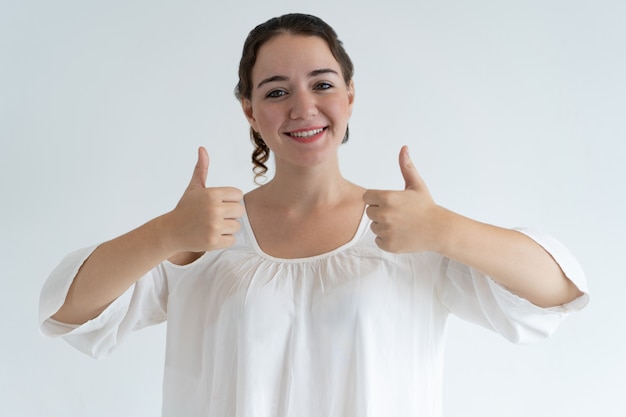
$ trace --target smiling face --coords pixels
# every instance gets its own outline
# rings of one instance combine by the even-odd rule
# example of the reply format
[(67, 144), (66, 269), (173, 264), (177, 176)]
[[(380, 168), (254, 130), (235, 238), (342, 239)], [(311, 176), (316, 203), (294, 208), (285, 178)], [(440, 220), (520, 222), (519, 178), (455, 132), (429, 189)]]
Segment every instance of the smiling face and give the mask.
[(346, 86), (340, 65), (332, 54), (325, 40), (320, 37), (288, 34), (280, 34), (269, 40), (259, 48), (255, 65), (252, 70), (252, 89), (250, 98), (242, 98), (243, 110), (252, 128), (260, 134), (266, 144), (275, 154), (277, 169), (286, 164), (301, 167), (307, 167), (336, 161), (338, 147), (344, 138), (352, 109), (354, 94), (352, 82)]

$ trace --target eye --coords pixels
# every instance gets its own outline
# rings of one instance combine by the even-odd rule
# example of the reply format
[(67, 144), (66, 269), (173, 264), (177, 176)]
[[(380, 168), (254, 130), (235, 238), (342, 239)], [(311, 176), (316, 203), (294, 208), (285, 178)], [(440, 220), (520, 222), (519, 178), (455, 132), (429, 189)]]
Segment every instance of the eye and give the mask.
[(316, 90), (326, 90), (331, 88), (334, 86), (330, 83), (326, 82), (320, 82), (316, 84), (314, 88)]
[(276, 89), (268, 92), (266, 95), (267, 98), (278, 98), (283, 96), (287, 94), (286, 91), (278, 89)]

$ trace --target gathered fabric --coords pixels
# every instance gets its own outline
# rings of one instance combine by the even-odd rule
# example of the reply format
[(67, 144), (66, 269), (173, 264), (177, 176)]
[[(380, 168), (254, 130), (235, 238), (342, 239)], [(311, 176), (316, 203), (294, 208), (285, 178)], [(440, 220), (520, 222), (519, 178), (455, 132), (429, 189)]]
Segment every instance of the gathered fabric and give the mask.
[(377, 248), (365, 214), (352, 241), (328, 253), (303, 259), (279, 259), (264, 253), (257, 243), (248, 219), (244, 214), (234, 247), (205, 254), (193, 263), (181, 267), (165, 261), (146, 274), (96, 318), (80, 326), (64, 324), (49, 318), (61, 307), (77, 271), (95, 247), (84, 248), (67, 256), (45, 282), (40, 301), (40, 329), (46, 336), (61, 337), (81, 351), (96, 358), (108, 355), (134, 330), (168, 320), (162, 409), (164, 417), (310, 417), (349, 417), (382, 416), (431, 417), (441, 416), (442, 373), (446, 322), (450, 313), (492, 330), (515, 343), (533, 342), (549, 336), (569, 313), (583, 308), (588, 300), (585, 277), (576, 260), (565, 247), (545, 233), (519, 228), (547, 250), (584, 295), (566, 305), (543, 309), (513, 294), (480, 272), (435, 253), (393, 254)]

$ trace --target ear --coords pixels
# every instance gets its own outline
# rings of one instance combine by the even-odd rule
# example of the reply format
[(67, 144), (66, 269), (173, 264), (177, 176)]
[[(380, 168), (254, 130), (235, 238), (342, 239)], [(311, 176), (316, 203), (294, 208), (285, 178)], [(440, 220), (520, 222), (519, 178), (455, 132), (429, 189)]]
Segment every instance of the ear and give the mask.
[(347, 87), (348, 99), (349, 106), (351, 112), (354, 102), (355, 96), (355, 92), (354, 81), (352, 80), (351, 79)]
[(258, 131), (256, 120), (254, 116), (253, 111), (252, 105), (250, 100), (246, 98), (242, 98), (241, 103), (242, 109), (251, 127), (256, 131)]

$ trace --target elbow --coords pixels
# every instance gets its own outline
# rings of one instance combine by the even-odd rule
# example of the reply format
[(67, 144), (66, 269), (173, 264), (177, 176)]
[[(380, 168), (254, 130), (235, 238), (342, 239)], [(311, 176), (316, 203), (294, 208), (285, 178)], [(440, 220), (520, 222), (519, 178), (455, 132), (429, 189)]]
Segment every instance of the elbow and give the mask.
[(584, 293), (569, 279), (563, 275), (561, 275), (560, 279), (550, 285), (545, 285), (529, 297), (524, 297), (534, 304), (542, 308), (551, 308), (567, 304), (582, 296)]

